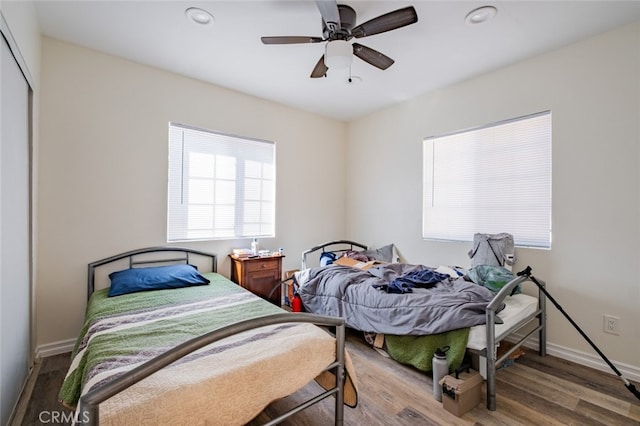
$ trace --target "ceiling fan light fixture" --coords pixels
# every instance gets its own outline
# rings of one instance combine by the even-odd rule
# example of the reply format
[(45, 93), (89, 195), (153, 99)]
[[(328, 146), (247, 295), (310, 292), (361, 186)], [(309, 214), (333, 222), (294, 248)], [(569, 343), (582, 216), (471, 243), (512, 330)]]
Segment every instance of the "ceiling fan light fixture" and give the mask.
[(213, 23), (214, 19), (213, 15), (209, 12), (203, 9), (195, 7), (190, 7), (185, 10), (185, 14), (189, 20), (199, 25), (210, 25)]
[(345, 40), (335, 40), (327, 42), (325, 49), (324, 62), (329, 69), (342, 69), (347, 68), (351, 65), (353, 57), (353, 49), (350, 43)]
[(490, 6), (483, 6), (473, 10), (466, 15), (465, 19), (465, 23), (470, 25), (483, 23), (493, 18), (497, 13), (497, 8)]

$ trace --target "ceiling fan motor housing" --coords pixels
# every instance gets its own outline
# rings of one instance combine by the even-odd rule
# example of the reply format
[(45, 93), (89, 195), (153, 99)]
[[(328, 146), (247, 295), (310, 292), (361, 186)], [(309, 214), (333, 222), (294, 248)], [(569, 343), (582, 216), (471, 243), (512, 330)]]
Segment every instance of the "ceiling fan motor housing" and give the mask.
[(340, 28), (329, 28), (323, 20), (323, 35), (325, 39), (332, 40), (346, 40), (350, 38), (352, 28), (355, 26), (356, 17), (356, 13), (354, 9), (347, 5), (338, 5), (338, 9), (340, 18)]

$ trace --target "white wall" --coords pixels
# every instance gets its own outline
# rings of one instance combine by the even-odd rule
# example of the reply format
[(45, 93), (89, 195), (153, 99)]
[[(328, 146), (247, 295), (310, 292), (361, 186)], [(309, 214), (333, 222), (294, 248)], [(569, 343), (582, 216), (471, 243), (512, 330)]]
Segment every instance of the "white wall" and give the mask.
[[(344, 233), (344, 192), (341, 185), (344, 179), (345, 124), (292, 109), (215, 86), (47, 38), (43, 38), (39, 186), (39, 245), (37, 299), (38, 326), (37, 343), (51, 349), (76, 337), (82, 322), (86, 301), (86, 263), (124, 251), (142, 247), (166, 244), (166, 222), (168, 122), (172, 121), (244, 136), (270, 140), (276, 143), (277, 171), (277, 207), (276, 238), (261, 240), (261, 247), (285, 249), (284, 270), (299, 268), (299, 252), (326, 238), (340, 238)], [(250, 240), (191, 243), (191, 247), (218, 252), (218, 270), (228, 277), (230, 265), (226, 255), (235, 247), (248, 247)]]
[[(637, 268), (640, 251), (640, 176), (638, 171), (640, 158), (640, 22), (426, 95), (350, 123), (348, 131), (349, 144), (347, 181), (368, 183), (347, 190), (348, 237), (376, 246), (394, 242), (408, 261), (430, 265), (451, 264), (468, 265), (470, 244), (425, 241), (421, 239), (422, 165), (422, 139), (426, 137), (550, 109), (553, 115), (553, 245), (551, 251), (519, 249), (516, 269), (530, 265), (535, 275), (547, 281), (549, 291), (608, 357), (640, 373), (640, 279)], [(586, 355), (587, 363), (599, 358), (555, 308), (549, 303), (549, 341), (551, 351), (577, 359)], [(621, 334), (617, 336), (603, 333), (603, 313), (621, 317)]]

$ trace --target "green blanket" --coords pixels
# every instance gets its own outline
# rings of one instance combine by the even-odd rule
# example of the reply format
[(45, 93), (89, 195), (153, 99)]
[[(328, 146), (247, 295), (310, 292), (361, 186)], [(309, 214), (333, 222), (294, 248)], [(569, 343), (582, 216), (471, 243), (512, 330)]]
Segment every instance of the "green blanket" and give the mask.
[(205, 274), (212, 282), (208, 285), (176, 289), (140, 292), (109, 298), (106, 289), (95, 292), (90, 299), (85, 322), (74, 348), (71, 366), (59, 393), (59, 399), (66, 407), (75, 408), (82, 390), (86, 391), (113, 378), (118, 374), (194, 337), (235, 322), (251, 318), (282, 312), (279, 308), (256, 298), (219, 274)]
[(447, 354), (447, 361), (449, 365), (450, 371), (457, 370), (461, 365), (465, 354), (470, 328), (464, 328), (439, 334), (424, 336), (408, 336), (385, 335), (386, 350), (393, 359), (401, 363), (411, 365), (422, 371), (428, 372), (432, 370), (432, 360), (435, 350), (440, 347), (449, 346), (450, 348)]

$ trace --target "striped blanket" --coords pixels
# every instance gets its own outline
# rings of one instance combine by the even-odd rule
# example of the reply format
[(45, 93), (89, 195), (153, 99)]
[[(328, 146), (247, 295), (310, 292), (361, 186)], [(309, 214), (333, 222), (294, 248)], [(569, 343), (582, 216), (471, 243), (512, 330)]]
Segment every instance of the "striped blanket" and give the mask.
[[(245, 424), (258, 414), (271, 402), (294, 392), (315, 378), (335, 358), (335, 340), (327, 333), (314, 325), (289, 323), (265, 327), (236, 335), (200, 349), (181, 359), (101, 404), (100, 424)], [(81, 395), (105, 383), (179, 344), (210, 331), (242, 320), (282, 312), (280, 309), (244, 290), (220, 275), (206, 274), (211, 281), (211, 285), (136, 293), (109, 298), (106, 290), (97, 291), (91, 297), (85, 322), (73, 352), (71, 365), (59, 394), (60, 402), (74, 409)]]

